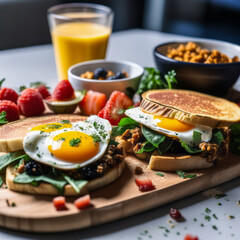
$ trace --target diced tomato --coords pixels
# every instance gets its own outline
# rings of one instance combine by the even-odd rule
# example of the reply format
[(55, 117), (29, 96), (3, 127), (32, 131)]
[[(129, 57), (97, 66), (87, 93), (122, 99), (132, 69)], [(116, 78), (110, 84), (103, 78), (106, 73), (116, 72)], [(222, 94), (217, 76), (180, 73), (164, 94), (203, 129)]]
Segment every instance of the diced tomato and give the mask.
[(194, 236), (187, 234), (184, 238), (184, 240), (198, 240), (200, 239), (196, 236)]
[(107, 101), (106, 95), (103, 93), (98, 92), (90, 90), (88, 90), (83, 99), (79, 104), (80, 108), (82, 113), (86, 115), (97, 115), (99, 112), (105, 105)]
[(86, 195), (77, 199), (74, 201), (74, 205), (79, 209), (81, 209), (85, 208), (89, 206), (91, 202), (90, 201), (90, 195), (88, 195), (90, 194)]
[(58, 196), (53, 199), (53, 203), (57, 211), (64, 210), (68, 209), (67, 208), (66, 205), (66, 201), (65, 197), (61, 196)]
[(136, 183), (139, 188), (139, 190), (143, 192), (148, 191), (154, 190), (155, 188), (155, 187), (152, 182), (152, 180), (146, 177), (142, 176), (141, 177), (137, 177), (135, 180)]

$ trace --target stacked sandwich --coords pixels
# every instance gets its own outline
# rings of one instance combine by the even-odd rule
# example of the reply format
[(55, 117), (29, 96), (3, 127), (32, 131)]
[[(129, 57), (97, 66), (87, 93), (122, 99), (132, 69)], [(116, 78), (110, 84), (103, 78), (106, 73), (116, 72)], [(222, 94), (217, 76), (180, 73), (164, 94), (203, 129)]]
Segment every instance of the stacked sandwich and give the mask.
[(152, 90), (144, 93), (140, 107), (128, 109), (125, 113), (128, 117), (135, 121), (135, 125), (131, 120), (131, 126), (135, 126), (135, 128), (126, 130), (122, 135), (117, 137), (116, 140), (127, 152), (136, 154), (137, 157), (149, 160), (149, 169), (172, 171), (179, 170), (190, 170), (211, 167), (220, 160), (226, 157), (230, 140), (229, 133), (229, 127), (232, 123), (240, 121), (240, 108), (235, 104), (224, 99), (211, 96), (204, 94), (191, 91), (181, 90), (173, 90), (165, 89), (163, 90)]

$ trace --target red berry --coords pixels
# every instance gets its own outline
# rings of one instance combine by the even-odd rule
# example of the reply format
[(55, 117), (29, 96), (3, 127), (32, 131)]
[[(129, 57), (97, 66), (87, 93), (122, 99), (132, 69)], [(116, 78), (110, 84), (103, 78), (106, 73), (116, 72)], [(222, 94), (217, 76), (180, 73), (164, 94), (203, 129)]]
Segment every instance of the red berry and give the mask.
[(182, 215), (181, 214), (177, 209), (171, 208), (169, 214), (173, 219), (177, 220), (181, 219)]
[(16, 105), (17, 103), (18, 95), (13, 89), (9, 88), (2, 88), (0, 91), (0, 100), (8, 100), (14, 102)]
[(66, 205), (66, 200), (64, 196), (58, 196), (56, 197), (52, 200), (55, 207), (57, 211), (64, 210), (68, 209), (67, 208)]
[(79, 198), (74, 201), (74, 205), (79, 209), (85, 208), (89, 206), (90, 204), (90, 195), (86, 195), (84, 196)]
[(18, 100), (18, 104), (19, 110), (21, 114), (27, 117), (40, 115), (44, 112), (45, 108), (41, 94), (35, 89), (31, 89), (29, 88), (24, 90)]
[(80, 108), (82, 113), (86, 115), (97, 115), (99, 112), (105, 105), (107, 101), (106, 99), (106, 95), (103, 93), (98, 92), (90, 90), (88, 90), (83, 99), (79, 104)]
[(155, 189), (155, 187), (152, 182), (151, 179), (148, 178), (144, 176), (139, 176), (141, 177), (137, 177), (135, 180), (136, 183), (139, 188), (139, 190), (143, 192), (153, 190)]
[(59, 82), (54, 90), (52, 96), (50, 97), (54, 100), (61, 101), (65, 101), (73, 99), (75, 95), (74, 94), (74, 90), (71, 85), (69, 81), (67, 80), (63, 80)]
[(124, 115), (124, 110), (133, 105), (133, 103), (132, 101), (125, 93), (117, 91), (114, 91), (111, 95), (104, 108), (99, 112), (98, 116), (108, 120), (113, 125), (117, 125), (121, 119), (122, 118), (126, 115)]
[(198, 240), (200, 239), (196, 236), (194, 236), (187, 234), (184, 238), (184, 240)]
[(0, 100), (0, 112), (1, 112), (5, 111), (6, 113), (6, 117), (7, 121), (14, 121), (19, 119), (19, 113), (17, 105), (13, 102), (8, 100)]
[(36, 89), (41, 95), (43, 99), (44, 99), (50, 96), (50, 94), (46, 86), (44, 85), (38, 85), (40, 86), (36, 87)]

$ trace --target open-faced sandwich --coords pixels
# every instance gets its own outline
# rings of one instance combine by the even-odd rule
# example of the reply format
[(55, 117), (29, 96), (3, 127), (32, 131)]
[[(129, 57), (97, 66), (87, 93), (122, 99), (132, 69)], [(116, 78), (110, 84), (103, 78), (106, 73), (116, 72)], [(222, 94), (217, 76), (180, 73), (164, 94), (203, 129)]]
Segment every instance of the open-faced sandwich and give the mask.
[[(22, 136), (13, 136), (13, 139), (8, 138), (0, 141), (0, 149), (12, 151), (0, 157), (0, 171), (6, 167), (6, 183), (9, 189), (25, 193), (49, 195), (57, 195), (62, 194), (66, 196), (82, 195), (89, 191), (102, 187), (112, 182), (120, 176), (123, 171), (125, 164), (124, 160), (125, 156), (123, 148), (109, 145), (110, 136), (112, 131), (112, 126), (108, 121), (97, 116), (93, 115), (84, 121), (71, 122), (68, 120), (63, 120), (58, 122), (38, 124), (30, 129), (28, 125), (20, 122), (9, 123), (22, 128), (21, 134), (28, 129), (27, 134)], [(8, 130), (8, 124), (2, 127)]]
[(129, 118), (124, 119), (119, 123), (121, 129), (127, 129), (124, 133), (115, 139), (127, 152), (136, 154), (137, 157), (149, 160), (149, 169), (172, 171), (179, 170), (189, 170), (212, 167), (219, 160), (223, 159), (227, 155), (229, 142), (229, 125), (240, 120), (240, 108), (235, 104), (224, 99), (211, 96), (204, 94), (191, 91), (181, 90), (172, 90), (166, 89), (164, 90), (153, 90), (145, 92), (142, 96), (143, 98), (140, 107), (128, 109), (124, 112)]

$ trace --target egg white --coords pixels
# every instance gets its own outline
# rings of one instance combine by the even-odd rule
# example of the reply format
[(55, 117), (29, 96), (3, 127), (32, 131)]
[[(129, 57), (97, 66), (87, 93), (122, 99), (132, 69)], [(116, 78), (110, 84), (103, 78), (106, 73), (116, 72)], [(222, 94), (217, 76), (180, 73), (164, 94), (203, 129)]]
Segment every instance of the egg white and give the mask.
[(125, 114), (129, 117), (143, 125), (155, 131), (168, 136), (177, 138), (186, 143), (190, 146), (194, 146), (193, 139), (193, 132), (196, 131), (201, 133), (201, 140), (205, 142), (209, 142), (211, 140), (212, 136), (212, 128), (204, 126), (196, 126), (192, 129), (188, 131), (181, 132), (173, 131), (157, 126), (157, 123), (161, 120), (155, 119), (154, 120), (154, 115), (143, 112), (138, 106), (137, 108), (135, 108), (129, 109), (125, 111)]
[[(56, 168), (68, 170), (74, 169), (78, 168), (83, 167), (96, 161), (101, 158), (104, 154), (107, 148), (111, 133), (112, 129), (111, 125), (108, 121), (97, 116), (94, 115), (89, 117), (86, 121), (81, 121), (73, 123), (71, 128), (66, 128), (50, 132), (32, 131), (28, 132), (23, 141), (23, 146), (24, 150), (28, 156), (34, 160), (44, 164), (49, 165)], [(102, 140), (99, 142), (99, 148), (98, 152), (95, 156), (88, 160), (82, 163), (73, 163), (62, 160), (57, 158), (48, 150), (48, 146), (53, 144), (53, 137), (59, 134), (65, 132), (69, 131), (76, 131), (84, 133), (90, 135), (90, 136), (94, 134), (98, 136)]]

